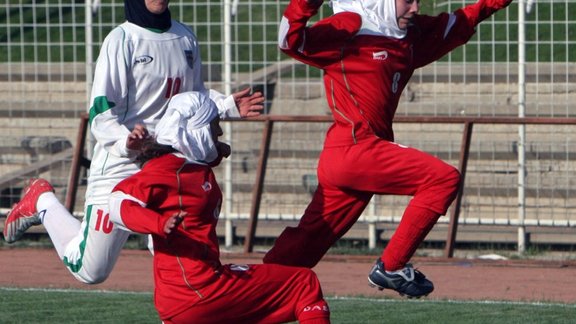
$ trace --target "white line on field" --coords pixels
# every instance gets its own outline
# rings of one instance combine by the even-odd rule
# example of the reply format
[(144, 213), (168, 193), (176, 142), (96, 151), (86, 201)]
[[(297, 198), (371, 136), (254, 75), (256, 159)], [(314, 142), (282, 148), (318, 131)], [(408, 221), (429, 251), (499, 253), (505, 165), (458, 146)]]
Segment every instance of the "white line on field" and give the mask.
[(418, 302), (421, 303), (438, 303), (461, 304), (476, 304), (499, 305), (509, 305), (528, 306), (551, 307), (555, 307), (560, 306), (570, 308), (576, 308), (576, 304), (557, 303), (545, 302), (532, 302), (510, 301), (477, 300), (469, 300), (465, 301), (457, 300), (439, 300), (417, 299), (412, 300), (402, 299), (387, 299), (371, 298), (357, 297), (335, 296), (333, 297), (326, 297), (327, 300), (361, 301), (368, 302), (393, 303)]
[[(506, 305), (530, 306), (545, 307), (557, 307), (576, 308), (576, 304), (537, 302), (505, 301), (500, 301), (484, 300), (476, 301), (470, 300), (466, 301), (454, 300), (440, 300), (418, 299), (411, 300), (403, 299), (385, 299), (361, 297), (331, 296), (333, 297), (326, 297), (327, 300), (357, 301), (381, 303), (403, 303), (407, 302), (428, 303), (468, 304)], [(103, 290), (62, 289), (50, 288), (28, 288), (6, 287), (0, 287), (0, 291), (49, 292), (72, 292), (76, 293), (113, 294), (144, 295), (152, 295), (152, 292), (121, 291)]]
[(71, 289), (45, 288), (28, 288), (6, 287), (0, 287), (0, 291), (19, 291), (28, 292), (26, 291), (33, 292), (65, 292), (84, 293), (88, 293), (103, 294), (101, 293), (110, 294), (121, 294), (142, 295), (152, 295), (152, 292), (147, 292), (125, 291), (99, 290), (93, 290)]

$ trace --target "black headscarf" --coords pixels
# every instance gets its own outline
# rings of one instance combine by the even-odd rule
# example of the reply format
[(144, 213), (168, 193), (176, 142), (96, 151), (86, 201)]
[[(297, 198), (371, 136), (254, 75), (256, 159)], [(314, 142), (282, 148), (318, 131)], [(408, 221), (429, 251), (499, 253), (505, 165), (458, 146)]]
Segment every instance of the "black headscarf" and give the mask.
[(124, 0), (125, 7), (125, 16), (126, 20), (139, 26), (145, 28), (149, 28), (161, 30), (168, 30), (171, 26), (171, 17), (170, 12), (168, 8), (161, 14), (155, 14), (151, 12), (147, 9), (145, 4), (145, 0)]

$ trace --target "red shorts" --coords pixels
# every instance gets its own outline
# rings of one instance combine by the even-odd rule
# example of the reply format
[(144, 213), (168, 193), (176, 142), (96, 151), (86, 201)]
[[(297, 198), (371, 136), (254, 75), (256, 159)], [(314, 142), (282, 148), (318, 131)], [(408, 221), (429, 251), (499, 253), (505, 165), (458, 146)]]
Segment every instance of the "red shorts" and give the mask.
[(324, 299), (318, 279), (314, 272), (310, 269), (277, 265), (226, 265), (222, 267), (222, 273), (219, 279), (214, 283), (200, 290), (204, 298), (192, 305), (183, 312), (169, 318), (165, 318), (160, 314), (164, 323), (276, 323), (298, 321), (302, 322), (311, 321), (329, 323), (329, 308)]

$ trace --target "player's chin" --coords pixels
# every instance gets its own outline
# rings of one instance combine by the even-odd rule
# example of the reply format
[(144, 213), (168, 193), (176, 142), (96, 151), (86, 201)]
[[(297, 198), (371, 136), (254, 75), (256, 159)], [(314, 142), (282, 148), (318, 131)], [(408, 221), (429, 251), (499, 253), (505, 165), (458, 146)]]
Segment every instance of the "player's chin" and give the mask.
[(215, 167), (219, 165), (220, 165), (220, 164), (223, 159), (225, 157), (219, 154), (217, 158), (211, 162), (207, 164), (211, 167)]
[(407, 27), (413, 26), (413, 17), (400, 17), (398, 20), (398, 27), (403, 30), (409, 28)]
[(225, 158), (227, 158), (231, 153), (231, 149), (230, 145), (227, 144), (222, 142), (217, 142), (216, 145), (217, 150), (219, 155)]
[(216, 159), (209, 163), (209, 166), (214, 167), (218, 166), (224, 158), (227, 158), (230, 154), (231, 153), (230, 148), (227, 144), (221, 143), (225, 145), (223, 146), (218, 146), (217, 152), (218, 150), (218, 155)]

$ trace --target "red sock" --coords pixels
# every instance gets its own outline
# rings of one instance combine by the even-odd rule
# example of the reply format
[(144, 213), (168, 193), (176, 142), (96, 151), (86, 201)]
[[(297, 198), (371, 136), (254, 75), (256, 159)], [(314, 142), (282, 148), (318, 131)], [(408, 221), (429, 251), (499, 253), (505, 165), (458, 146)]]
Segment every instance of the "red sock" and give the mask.
[(384, 250), (382, 256), (382, 260), (387, 271), (395, 271), (404, 268), (419, 246), (436, 223), (440, 215), (428, 209), (409, 205), (406, 209), (398, 227)]

